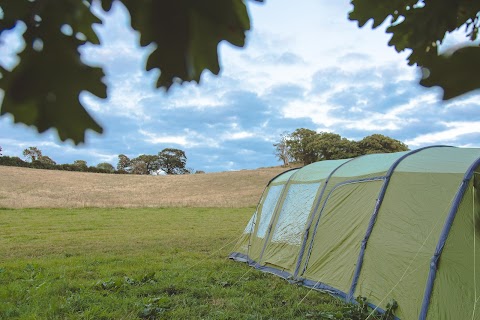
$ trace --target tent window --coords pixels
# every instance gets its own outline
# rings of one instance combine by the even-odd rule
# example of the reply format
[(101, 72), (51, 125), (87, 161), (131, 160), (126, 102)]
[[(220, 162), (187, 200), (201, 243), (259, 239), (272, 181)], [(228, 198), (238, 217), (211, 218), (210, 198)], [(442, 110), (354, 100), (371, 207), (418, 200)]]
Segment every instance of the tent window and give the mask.
[(286, 243), (293, 245), (301, 245), (302, 237), (315, 196), (320, 185), (320, 183), (316, 183), (312, 184), (298, 184), (290, 186), (277, 222), (275, 230), (273, 234), (272, 241)]
[(278, 185), (276, 186), (272, 186), (269, 190), (262, 207), (260, 221), (257, 234), (257, 237), (264, 238), (266, 234), (271, 219), (282, 190), (284, 186), (282, 185)]
[(253, 232), (255, 221), (257, 214), (257, 212), (255, 212), (250, 219), (244, 231), (244, 234), (251, 234)]
[(474, 218), (475, 231), (475, 235), (480, 238), (480, 185), (480, 173), (478, 172), (474, 172), (473, 183), (473, 203), (472, 207)]

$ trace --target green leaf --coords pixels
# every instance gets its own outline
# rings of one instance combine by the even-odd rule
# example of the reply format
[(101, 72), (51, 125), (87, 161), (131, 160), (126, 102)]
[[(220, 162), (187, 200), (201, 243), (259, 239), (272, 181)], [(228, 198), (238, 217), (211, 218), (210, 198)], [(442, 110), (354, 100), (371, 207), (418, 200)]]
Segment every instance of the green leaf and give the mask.
[(3, 14), (3, 19), (0, 19), (0, 36), (3, 31), (8, 30), (14, 27), (19, 18), (23, 17), (27, 17), (31, 11), (32, 3), (27, 1), (17, 1), (11, 0), (9, 1), (3, 1), (0, 5), (1, 10), (2, 8)]
[[(0, 34), (5, 30), (13, 28), (18, 21), (23, 21), (27, 27), (25, 34), (26, 49), (19, 55), (21, 62), (14, 70), (10, 71), (1, 68), (0, 88), (5, 92), (0, 114), (13, 114), (14, 121), (36, 127), (40, 133), (55, 127), (61, 140), (72, 139), (76, 144), (85, 141), (85, 130), (90, 129), (102, 133), (102, 129), (90, 116), (78, 101), (79, 94), (85, 89), (100, 97), (106, 97), (106, 87), (101, 81), (103, 70), (82, 64), (78, 51), (78, 46), (86, 42), (96, 43), (100, 42), (91, 25), (102, 22), (91, 11), (92, 0), (33, 1), (3, 0), (0, 6), (5, 16), (0, 21)], [(148, 45), (154, 43), (157, 47), (147, 61), (147, 70), (158, 68), (162, 71), (156, 86), (168, 88), (176, 81), (199, 81), (203, 71), (207, 69), (217, 75), (220, 70), (217, 51), (219, 42), (225, 40), (237, 46), (243, 46), (245, 42), (245, 32), (250, 26), (246, 7), (242, 0), (207, 0), (203, 1), (189, 0), (168, 1), (164, 0), (121, 0), (130, 11), (132, 26), (141, 33), (141, 45)], [(60, 29), (65, 25), (71, 26), (73, 33), (72, 37), (62, 34)], [(101, 7), (107, 11), (111, 9), (113, 0), (101, 0)], [(84, 37), (75, 37), (81, 33)]]
[(376, 0), (352, 0), (351, 2), (354, 8), (349, 15), (349, 20), (358, 21), (359, 26), (362, 27), (371, 19), (373, 20), (372, 28), (376, 28), (380, 25), (390, 16), (394, 18), (394, 20), (404, 13), (407, 9), (407, 6), (412, 6), (418, 1), (408, 0), (392, 0), (388, 1)]
[[(101, 80), (104, 75), (100, 68), (94, 68), (84, 65), (80, 59), (80, 55), (76, 49), (80, 43), (77, 39), (58, 33), (43, 40), (43, 50), (37, 51), (28, 45), (20, 55), (22, 63), (11, 72), (1, 70), (0, 88), (4, 89), (5, 93), (0, 114), (3, 115), (7, 113), (13, 115), (15, 122), (35, 126), (40, 133), (52, 128), (56, 128), (61, 141), (71, 139), (77, 144), (85, 141), (85, 130), (90, 129), (100, 133), (104, 130), (96, 123), (79, 102), (79, 95), (83, 90), (87, 90), (100, 97), (106, 97), (106, 86)], [(27, 29), (25, 40), (34, 42)]]
[[(478, 33), (480, 5), (480, 1), (462, 0), (428, 1), (396, 0), (387, 1), (377, 0), (352, 0), (354, 8), (349, 17), (352, 20), (356, 20), (362, 27), (368, 20), (373, 19), (373, 28), (377, 27), (389, 17), (393, 17), (387, 29), (387, 33), (393, 34), (388, 44), (395, 47), (396, 51), (411, 50), (408, 60), (409, 64), (427, 68), (431, 74), (429, 78), (422, 80), (421, 84), (425, 86), (441, 86), (444, 90), (444, 99), (449, 99), (480, 87), (474, 75), (478, 65), (478, 57), (473, 54), (474, 49), (468, 49), (450, 57), (438, 56), (438, 47), (443, 41), (446, 34), (455, 30), (464, 30), (466, 36), (471, 39), (476, 39)], [(460, 59), (472, 59), (462, 61)]]
[(141, 45), (145, 46), (154, 43), (157, 47), (148, 59), (146, 69), (150, 70), (154, 68), (159, 68), (161, 73), (156, 85), (168, 89), (175, 81), (194, 81), (199, 82), (202, 72), (207, 69), (217, 75), (220, 69), (217, 52), (217, 48), (220, 41), (225, 40), (236, 46), (243, 46), (245, 42), (245, 33), (250, 27), (248, 14), (244, 3), (240, 0), (207, 0), (203, 1), (189, 0), (179, 0), (175, 1), (159, 0), (150, 2), (133, 0), (123, 0), (131, 15), (132, 27), (141, 33)]
[(431, 60), (425, 67), (424, 73), (426, 77), (420, 81), (420, 84), (426, 87), (439, 86), (444, 89), (443, 100), (448, 100), (473, 90), (480, 88), (480, 79), (478, 75), (480, 72), (480, 47), (466, 47), (457, 50), (450, 56), (443, 55)]
[(421, 65), (433, 55), (437, 55), (437, 44), (442, 42), (446, 33), (451, 32), (461, 26), (455, 14), (450, 14), (459, 11), (458, 3), (448, 1), (440, 3), (438, 2), (427, 3), (424, 7), (409, 10), (404, 19), (401, 23), (392, 25), (387, 28), (387, 33), (391, 33), (392, 37), (388, 44), (395, 47), (398, 52), (408, 49), (412, 49), (412, 53), (409, 57), (409, 64), (417, 64)]
[[(101, 80), (105, 73), (99, 68), (94, 68), (86, 65), (81, 61), (78, 46), (88, 41), (98, 44), (98, 39), (92, 28), (92, 24), (101, 21), (90, 12), (88, 4), (75, 0), (33, 2), (25, 1), (12, 0), (2, 2), (1, 6), (5, 14), (5, 24), (1, 24), (2, 30), (17, 21), (22, 21), (28, 26), (24, 36), (26, 47), (19, 55), (21, 61), (19, 65), (11, 71), (1, 68), (0, 88), (5, 92), (0, 115), (12, 114), (15, 122), (33, 126), (41, 133), (51, 128), (56, 128), (60, 139), (64, 141), (70, 138), (77, 144), (85, 141), (85, 132), (88, 128), (100, 133), (104, 131), (87, 112), (79, 102), (79, 95), (82, 91), (86, 90), (100, 97), (106, 97), (106, 86)], [(61, 27), (66, 24), (70, 25), (74, 31), (72, 36), (64, 35), (61, 31)], [(77, 32), (81, 33), (87, 38), (79, 40), (75, 37)]]

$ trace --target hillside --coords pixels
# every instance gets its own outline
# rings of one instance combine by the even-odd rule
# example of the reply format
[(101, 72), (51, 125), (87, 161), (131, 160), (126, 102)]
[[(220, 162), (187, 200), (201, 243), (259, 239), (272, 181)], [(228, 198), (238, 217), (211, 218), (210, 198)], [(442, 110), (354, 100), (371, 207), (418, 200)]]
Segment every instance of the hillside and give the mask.
[(277, 167), (227, 172), (172, 176), (154, 176), (122, 175), (87, 173), (0, 166), (0, 208), (30, 208), (49, 207), (53, 208), (78, 207), (163, 207), (170, 206), (207, 207), (243, 207), (256, 205), (266, 184), (272, 178), (287, 169)]

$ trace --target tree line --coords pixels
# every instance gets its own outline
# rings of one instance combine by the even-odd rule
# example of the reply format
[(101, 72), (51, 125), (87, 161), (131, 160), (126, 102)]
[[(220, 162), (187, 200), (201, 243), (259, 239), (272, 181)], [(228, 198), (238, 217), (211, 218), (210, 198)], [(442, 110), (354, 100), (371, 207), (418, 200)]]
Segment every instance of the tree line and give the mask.
[[(280, 140), (274, 144), (276, 157), (287, 167), (292, 161), (306, 165), (318, 161), (351, 158), (366, 154), (399, 152), (408, 150), (408, 146), (398, 140), (379, 134), (373, 134), (358, 141), (350, 140), (334, 133), (326, 132), (317, 132), (310, 129), (300, 128), (291, 133), (285, 132), (280, 135)], [(155, 155), (143, 154), (131, 159), (124, 154), (119, 154), (116, 169), (112, 164), (105, 162), (100, 163), (95, 166), (89, 166), (85, 160), (76, 160), (71, 164), (58, 164), (51, 158), (43, 154), (41, 150), (36, 147), (30, 147), (22, 151), (25, 161), (17, 157), (2, 156), (2, 148), (0, 145), (0, 165), (59, 170), (87, 172), (145, 175), (159, 174), (177, 175), (181, 174), (204, 173), (203, 171), (197, 171), (187, 168), (187, 157), (183, 150), (171, 148), (166, 148)]]
[(118, 157), (117, 171), (122, 173), (143, 174), (153, 174), (159, 171), (162, 171), (167, 174), (186, 174), (193, 173), (193, 169), (187, 169), (186, 166), (187, 158), (184, 151), (172, 148), (164, 149), (156, 155), (150, 155), (144, 154), (132, 159), (121, 153)]
[[(22, 154), (25, 160), (15, 156), (11, 157), (2, 155), (2, 148), (0, 145), (0, 165), (55, 170), (103, 173), (128, 174), (170, 174), (170, 175), (194, 173), (193, 169), (186, 169), (187, 159), (184, 151), (178, 149), (170, 148), (163, 149), (156, 155), (151, 155), (143, 154), (137, 157), (131, 159), (122, 153), (118, 157), (118, 162), (116, 169), (111, 163), (105, 162), (100, 163), (95, 166), (88, 166), (87, 161), (83, 160), (76, 160), (70, 164), (58, 164), (48, 156), (44, 155), (40, 149), (34, 146), (24, 149)], [(202, 170), (195, 173), (204, 173)]]
[(389, 153), (409, 150), (407, 145), (400, 141), (380, 134), (374, 134), (365, 137), (359, 141), (350, 140), (338, 134), (327, 132), (319, 132), (304, 128), (300, 128), (291, 133), (285, 132), (280, 135), (280, 140), (274, 144), (276, 157), (283, 162), (283, 166), (288, 166), (292, 162), (298, 162), (306, 165), (315, 162), (325, 160), (344, 159), (356, 157), (361, 155), (377, 153)]

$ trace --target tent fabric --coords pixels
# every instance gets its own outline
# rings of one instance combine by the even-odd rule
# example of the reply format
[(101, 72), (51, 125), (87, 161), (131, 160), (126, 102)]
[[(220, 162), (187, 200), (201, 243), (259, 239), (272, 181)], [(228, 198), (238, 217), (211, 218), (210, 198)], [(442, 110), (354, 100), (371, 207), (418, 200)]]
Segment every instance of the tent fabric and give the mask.
[(325, 291), (351, 302), (358, 296), (366, 297), (370, 305), (382, 311), (392, 299), (398, 302), (396, 316), (401, 319), (480, 319), (480, 149), (433, 146), (415, 150), (397, 153), (364, 155), (353, 159), (322, 161), (284, 173), (271, 180), (234, 251), (230, 256), (234, 260), (245, 262), (258, 269), (321, 291)]

